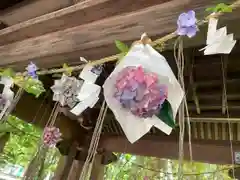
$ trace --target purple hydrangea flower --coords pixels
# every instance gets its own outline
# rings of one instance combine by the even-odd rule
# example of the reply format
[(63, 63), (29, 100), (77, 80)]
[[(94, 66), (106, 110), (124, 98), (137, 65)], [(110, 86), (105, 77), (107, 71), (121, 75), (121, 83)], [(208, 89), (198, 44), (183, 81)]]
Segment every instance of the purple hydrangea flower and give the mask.
[(38, 69), (36, 65), (32, 62), (30, 62), (27, 67), (26, 69), (28, 73), (28, 76), (32, 77), (34, 79), (38, 79), (38, 77), (36, 73), (37, 69)]
[(102, 71), (103, 68), (102, 65), (95, 65), (91, 70), (91, 72), (97, 75), (100, 75)]
[(160, 111), (161, 106), (167, 97), (167, 90), (166, 86), (158, 85), (157, 80), (155, 74), (149, 73), (145, 73), (142, 67), (132, 68), (127, 67), (120, 72), (118, 78), (117, 76), (116, 91), (114, 97), (121, 103), (122, 107), (129, 109), (134, 115), (145, 118), (151, 117)]
[(194, 11), (190, 11), (186, 13), (182, 13), (179, 17), (177, 23), (178, 27), (177, 32), (177, 34), (181, 36), (185, 36), (185, 35), (189, 37), (190, 38), (196, 35), (196, 33), (198, 30), (197, 23), (196, 25), (197, 21), (197, 20), (195, 16), (195, 12)]

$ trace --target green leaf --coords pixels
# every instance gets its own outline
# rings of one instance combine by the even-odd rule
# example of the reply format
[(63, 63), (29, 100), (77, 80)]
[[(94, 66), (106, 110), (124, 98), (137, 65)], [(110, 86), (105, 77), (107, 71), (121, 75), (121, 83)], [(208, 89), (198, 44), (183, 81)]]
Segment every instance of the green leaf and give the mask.
[(19, 131), (15, 128), (5, 123), (1, 123), (0, 126), (0, 134), (1, 136), (8, 132), (12, 133), (10, 132), (15, 132)]
[(232, 8), (228, 5), (227, 5), (224, 3), (220, 3), (218, 4), (214, 7), (207, 8), (206, 11), (215, 12), (215, 13), (218, 12), (224, 12), (222, 13), (232, 12)]
[(3, 69), (2, 76), (12, 77), (16, 76), (15, 75), (14, 71), (10, 68), (8, 68), (4, 70)]
[(157, 117), (158, 117), (165, 123), (169, 126), (173, 128), (175, 128), (175, 122), (173, 117), (173, 113), (171, 105), (167, 100), (165, 100), (159, 113), (158, 115), (157, 113)]
[(127, 53), (129, 51), (129, 47), (125, 44), (122, 42), (118, 40), (115, 40), (115, 44), (119, 51), (120, 49), (120, 52)]
[(16, 78), (15, 79), (15, 84), (16, 84), (20, 87), (22, 88), (27, 92), (31, 94), (35, 95), (35, 97), (39, 97), (41, 94), (41, 93), (45, 92), (45, 90), (43, 84), (40, 80), (36, 79), (34, 79), (30, 77), (26, 78), (18, 77)]
[(63, 65), (63, 69), (65, 69), (65, 72), (64, 72), (67, 76), (71, 76), (72, 72), (72, 68), (70, 67), (65, 63)]

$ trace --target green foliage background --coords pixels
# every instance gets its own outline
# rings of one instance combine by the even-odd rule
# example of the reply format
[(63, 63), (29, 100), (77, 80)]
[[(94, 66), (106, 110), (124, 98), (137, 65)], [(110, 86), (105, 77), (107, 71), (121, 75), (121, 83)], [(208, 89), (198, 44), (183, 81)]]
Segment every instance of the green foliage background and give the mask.
[[(115, 163), (108, 165), (105, 169), (105, 173), (104, 180), (145, 180), (144, 177), (147, 180), (177, 180), (178, 161), (149, 157), (135, 156), (128, 154), (117, 154), (119, 160)], [(227, 165), (218, 165), (202, 163), (195, 162), (193, 163), (188, 162), (184, 162), (183, 170), (185, 175), (183, 180), (232, 180), (228, 175), (228, 169), (231, 167)]]

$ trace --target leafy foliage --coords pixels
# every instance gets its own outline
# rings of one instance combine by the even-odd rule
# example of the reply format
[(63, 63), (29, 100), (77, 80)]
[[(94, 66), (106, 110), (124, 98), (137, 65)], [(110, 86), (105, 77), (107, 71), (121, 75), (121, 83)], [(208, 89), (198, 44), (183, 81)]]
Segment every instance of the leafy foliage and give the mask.
[[(11, 128), (15, 129), (14, 133), (11, 133), (10, 138), (10, 139), (7, 143), (4, 149), (4, 153), (2, 154), (1, 155), (1, 163), (8, 163), (22, 165), (20, 166), (26, 167), (31, 158), (34, 154), (36, 151), (38, 140), (39, 139), (42, 132), (41, 130), (37, 128), (30, 124), (28, 124), (21, 120), (13, 116), (10, 116), (8, 120), (9, 124), (11, 124)], [(20, 132), (18, 133), (16, 135), (16, 132)]]
[(31, 78), (32, 77), (25, 77), (21, 75), (15, 73), (11, 68), (6, 68), (8, 69), (1, 69), (0, 74), (2, 76), (12, 77), (14, 79), (14, 83), (18, 86), (22, 88), (27, 92), (36, 96), (37, 97), (39, 97), (41, 93), (45, 92), (45, 90), (43, 84), (40, 80)]
[(230, 12), (232, 12), (232, 8), (228, 5), (227, 5), (224, 3), (220, 3), (218, 4), (214, 7), (207, 8), (206, 11), (215, 12), (213, 13), (221, 12), (225, 13)]
[(70, 67), (65, 63), (63, 65), (63, 69), (65, 69), (65, 72), (64, 72), (67, 76), (71, 76), (72, 72), (72, 68)]
[(27, 92), (31, 94), (35, 95), (35, 97), (39, 97), (44, 91), (45, 93), (45, 89), (42, 82), (40, 80), (34, 79), (30, 77), (23, 78), (25, 77), (22, 76), (16, 76), (14, 79), (14, 83), (25, 90)]
[[(104, 180), (128, 180), (132, 179), (137, 180), (146, 180), (143, 178), (147, 177), (150, 180), (177, 180), (178, 161), (172, 160), (162, 159), (151, 157), (134, 156), (129, 154), (117, 154), (119, 160), (114, 164), (110, 164), (106, 167), (105, 172)], [(227, 170), (222, 170), (230, 168), (225, 165), (219, 165), (200, 163), (196, 162), (192, 163), (188, 162), (184, 162), (183, 168), (184, 174), (184, 179), (199, 180), (218, 180), (222, 179), (227, 180), (232, 180), (228, 175)]]
[(121, 53), (121, 54), (118, 58), (118, 60), (117, 65), (119, 63), (124, 56), (128, 53), (129, 49), (129, 47), (124, 43), (118, 40), (115, 40), (115, 44), (117, 48)]
[(127, 53), (129, 51), (129, 47), (125, 44), (122, 42), (118, 40), (115, 40), (115, 44), (118, 50), (123, 53)]

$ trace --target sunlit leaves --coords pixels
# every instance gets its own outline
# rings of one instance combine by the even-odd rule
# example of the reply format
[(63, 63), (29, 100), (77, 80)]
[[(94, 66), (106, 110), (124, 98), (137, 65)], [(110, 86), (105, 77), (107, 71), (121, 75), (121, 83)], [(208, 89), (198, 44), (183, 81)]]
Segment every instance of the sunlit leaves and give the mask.
[(217, 13), (217, 12), (221, 12), (225, 13), (232, 12), (232, 10), (231, 6), (227, 5), (224, 3), (220, 3), (218, 4), (214, 7), (207, 8), (206, 11)]
[(16, 76), (14, 79), (14, 83), (25, 90), (27, 92), (31, 94), (35, 95), (35, 97), (39, 97), (44, 91), (45, 93), (45, 89), (42, 82), (40, 80), (31, 78), (32, 77), (25, 77), (25, 78), (22, 76)]
[(121, 53), (118, 58), (118, 60), (117, 65), (121, 60), (125, 55), (126, 55), (129, 50), (128, 44), (127, 46), (125, 43), (124, 43), (118, 40), (115, 40), (115, 45), (117, 48)]
[(15, 84), (21, 88), (22, 88), (27, 92), (31, 94), (35, 95), (35, 97), (39, 97), (39, 95), (45, 91), (43, 84), (40, 80), (36, 79), (31, 78), (33, 77), (26, 76), (26, 77), (22, 75), (16, 74), (11, 68), (7, 68), (5, 69), (1, 69), (0, 71), (0, 75), (3, 76), (10, 77), (14, 79), (14, 84)]
[(72, 72), (72, 68), (70, 67), (65, 63), (63, 65), (63, 69), (66, 71), (64, 73), (66, 74), (64, 75), (71, 76)]
[(129, 47), (124, 43), (118, 40), (115, 40), (115, 44), (118, 50), (123, 53), (127, 53), (129, 51)]
[(4, 69), (1, 73), (2, 76), (5, 76), (14, 78), (15, 74), (15, 72), (10, 68), (6, 68), (8, 69)]

